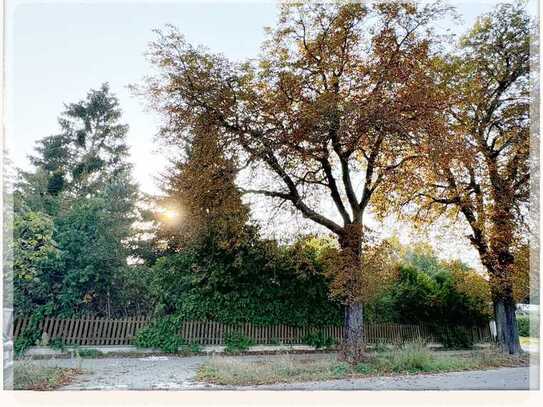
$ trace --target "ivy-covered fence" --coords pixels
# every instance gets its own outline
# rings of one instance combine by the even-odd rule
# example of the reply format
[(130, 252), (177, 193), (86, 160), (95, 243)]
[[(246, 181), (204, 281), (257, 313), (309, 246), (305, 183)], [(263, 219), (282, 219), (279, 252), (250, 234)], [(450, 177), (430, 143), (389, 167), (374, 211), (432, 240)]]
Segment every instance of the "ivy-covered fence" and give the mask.
[[(313, 333), (320, 332), (325, 336), (333, 338), (339, 343), (343, 335), (343, 328), (339, 326), (311, 327), (294, 327), (283, 325), (274, 325), (262, 326), (248, 323), (233, 325), (212, 321), (185, 321), (181, 324), (179, 335), (188, 342), (203, 345), (223, 345), (225, 337), (231, 332), (238, 332), (247, 337), (257, 344), (302, 344), (307, 336)], [(46, 333), (50, 339), (61, 339), (65, 345), (132, 345), (138, 331), (152, 322), (151, 318), (145, 316), (114, 319), (88, 316), (81, 318), (46, 318), (38, 323), (38, 330)], [(439, 342), (434, 329), (421, 325), (390, 324), (370, 324), (365, 326), (366, 339), (368, 343), (398, 343), (420, 339), (432, 342)], [(443, 329), (462, 329), (466, 335), (469, 335), (474, 343), (491, 341), (491, 336), (489, 326), (480, 327), (443, 327)], [(14, 339), (23, 332), (30, 322), (30, 318), (21, 318), (15, 320), (13, 333)]]

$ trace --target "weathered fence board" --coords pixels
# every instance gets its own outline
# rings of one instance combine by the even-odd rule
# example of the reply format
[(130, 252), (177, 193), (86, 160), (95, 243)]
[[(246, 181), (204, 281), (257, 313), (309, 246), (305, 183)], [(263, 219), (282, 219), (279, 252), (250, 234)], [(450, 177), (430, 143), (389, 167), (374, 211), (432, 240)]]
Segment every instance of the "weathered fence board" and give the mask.
[[(38, 323), (38, 329), (48, 334), (49, 338), (60, 338), (68, 345), (133, 345), (137, 332), (153, 321), (145, 316), (111, 319), (86, 315), (77, 319), (46, 318)], [(343, 328), (339, 326), (311, 327), (295, 327), (283, 325), (262, 326), (246, 323), (237, 325), (225, 324), (215, 321), (185, 321), (180, 325), (179, 334), (188, 342), (203, 345), (224, 345), (225, 338), (229, 333), (237, 331), (250, 338), (257, 344), (281, 343), (286, 344), (302, 344), (306, 335), (320, 332), (340, 342), (343, 336)], [(432, 342), (439, 342), (432, 330), (427, 325), (416, 325), (388, 324), (365, 324), (365, 338), (368, 343), (398, 343), (420, 339)], [(471, 336), (474, 342), (484, 342), (492, 340), (489, 326), (478, 327), (464, 327), (466, 334)], [(20, 336), (30, 324), (30, 318), (17, 318), (12, 326), (14, 339)], [(444, 327), (447, 331), (450, 327)]]

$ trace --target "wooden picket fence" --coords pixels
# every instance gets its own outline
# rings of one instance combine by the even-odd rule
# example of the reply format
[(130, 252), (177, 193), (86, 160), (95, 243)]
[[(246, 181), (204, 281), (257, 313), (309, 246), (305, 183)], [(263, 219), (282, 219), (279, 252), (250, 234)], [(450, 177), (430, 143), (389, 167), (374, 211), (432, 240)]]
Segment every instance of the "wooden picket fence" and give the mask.
[[(132, 345), (137, 332), (153, 320), (145, 316), (112, 319), (90, 316), (80, 318), (46, 318), (38, 323), (38, 329), (42, 332), (46, 332), (50, 338), (61, 338), (65, 345)], [(343, 336), (343, 328), (338, 326), (314, 327), (294, 327), (283, 325), (262, 326), (248, 323), (233, 325), (212, 321), (184, 321), (179, 332), (180, 336), (189, 342), (204, 345), (222, 345), (227, 334), (231, 332), (239, 332), (250, 338), (257, 344), (302, 344), (305, 336), (311, 333), (316, 333), (320, 331), (326, 336), (332, 337), (339, 343)], [(421, 325), (391, 324), (365, 324), (365, 334), (367, 343), (399, 343), (422, 339), (436, 343), (438, 339), (433, 336), (429, 327)], [(464, 328), (475, 342), (483, 342), (490, 341), (491, 336), (489, 326)], [(29, 326), (30, 318), (17, 318), (13, 326), (13, 337), (16, 338)]]

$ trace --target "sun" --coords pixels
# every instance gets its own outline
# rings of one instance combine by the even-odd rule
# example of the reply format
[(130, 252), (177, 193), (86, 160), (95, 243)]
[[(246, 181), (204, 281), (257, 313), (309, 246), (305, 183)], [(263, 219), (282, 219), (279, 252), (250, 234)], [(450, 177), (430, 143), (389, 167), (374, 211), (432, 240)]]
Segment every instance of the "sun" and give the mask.
[(164, 213), (164, 215), (167, 219), (174, 220), (178, 218), (179, 216), (179, 215), (178, 211), (171, 209), (167, 209)]
[(160, 211), (162, 217), (164, 221), (171, 223), (174, 223), (178, 221), (180, 217), (180, 213), (178, 210), (171, 208), (164, 208)]

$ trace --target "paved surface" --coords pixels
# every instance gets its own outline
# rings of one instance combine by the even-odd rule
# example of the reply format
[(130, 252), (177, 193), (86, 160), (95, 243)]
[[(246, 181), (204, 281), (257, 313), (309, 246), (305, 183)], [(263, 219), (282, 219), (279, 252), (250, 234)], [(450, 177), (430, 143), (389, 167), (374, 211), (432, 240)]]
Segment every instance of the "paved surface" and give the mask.
[(337, 380), (322, 382), (312, 382), (268, 385), (245, 387), (246, 390), (365, 390), (529, 390), (529, 367), (505, 368), (492, 370), (460, 372), (442, 374), (424, 375), (380, 377), (346, 380)]
[(81, 359), (81, 365), (77, 366), (76, 359), (53, 359), (34, 361), (42, 366), (79, 367), (84, 370), (83, 374), (77, 377), (74, 382), (61, 388), (61, 390), (142, 390), (169, 389), (175, 390), (206, 388), (210, 385), (195, 383), (193, 379), (199, 366), (206, 360), (206, 356), (189, 357), (155, 356), (138, 358), (113, 358)]
[[(85, 372), (76, 378), (74, 382), (62, 388), (62, 390), (143, 390), (224, 390), (228, 389), (245, 390), (516, 390), (529, 389), (529, 367), (505, 368), (482, 371), (472, 371), (441, 374), (380, 377), (336, 380), (321, 382), (311, 382), (238, 387), (226, 386), (219, 386), (196, 382), (195, 376), (199, 366), (207, 360), (207, 356), (184, 357), (166, 356), (152, 356), (137, 358), (116, 358), (82, 359), (80, 367), (75, 359), (59, 359), (37, 360), (32, 362), (42, 366), (79, 367)], [(255, 361), (260, 357), (251, 355), (243, 357)]]

